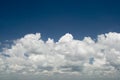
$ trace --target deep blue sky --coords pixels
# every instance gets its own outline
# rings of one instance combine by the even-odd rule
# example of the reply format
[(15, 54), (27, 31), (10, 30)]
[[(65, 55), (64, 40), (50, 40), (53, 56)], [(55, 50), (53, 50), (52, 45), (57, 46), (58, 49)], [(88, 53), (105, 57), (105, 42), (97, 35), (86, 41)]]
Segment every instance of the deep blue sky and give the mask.
[(6, 40), (10, 40), (22, 37), (23, 36), (26, 34), (30, 33), (34, 33), (38, 32), (42, 33), (42, 37), (43, 39), (47, 39), (49, 37), (56, 39), (68, 32), (74, 35), (75, 38), (79, 39), (84, 37), (85, 36), (89, 36), (94, 37), (98, 35), (99, 34), (113, 31), (114, 32), (120, 32), (120, 1), (118, 0), (76, 0), (50, 0), (1, 0), (0, 3), (0, 42)]

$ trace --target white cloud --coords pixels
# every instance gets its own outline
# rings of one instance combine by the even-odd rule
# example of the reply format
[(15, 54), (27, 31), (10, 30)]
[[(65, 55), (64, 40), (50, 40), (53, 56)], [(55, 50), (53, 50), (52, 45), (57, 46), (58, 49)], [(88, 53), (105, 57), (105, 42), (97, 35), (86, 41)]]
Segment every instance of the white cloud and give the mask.
[(25, 73), (45, 74), (58, 73), (65, 73), (69, 74), (74, 73), (72, 74), (89, 75), (99, 75), (101, 74), (105, 76), (109, 76), (111, 74), (120, 74), (120, 35), (119, 33), (111, 32), (109, 33), (98, 35), (97, 41), (92, 40), (90, 37), (86, 37), (82, 40), (75, 40), (72, 35), (68, 33), (61, 37), (58, 41), (59, 42), (54, 42), (54, 40), (49, 38), (46, 42), (41, 39), (41, 37), (40, 33), (32, 34), (28, 34), (26, 35), (22, 38), (15, 40), (14, 43), (11, 48), (3, 48), (5, 49), (1, 52), (0, 53), (0, 71), (4, 73), (10, 73), (14, 72)]

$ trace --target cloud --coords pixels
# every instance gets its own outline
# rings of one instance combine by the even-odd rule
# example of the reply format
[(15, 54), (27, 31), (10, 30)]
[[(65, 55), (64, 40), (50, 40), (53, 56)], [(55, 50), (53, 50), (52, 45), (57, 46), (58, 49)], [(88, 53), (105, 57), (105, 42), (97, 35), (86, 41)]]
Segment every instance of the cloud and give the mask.
[(0, 53), (0, 72), (3, 73), (14, 73), (18, 72), (24, 74), (28, 73), (41, 74), (52, 74), (56, 73), (63, 74), (69, 74), (92, 75), (97, 75), (108, 76), (113, 74), (116, 75), (120, 74), (120, 33), (113, 32), (109, 32), (109, 33), (98, 35), (98, 36), (95, 42), (91, 37), (84, 37), (84, 39), (82, 40), (78, 40), (74, 39), (72, 35), (68, 33), (67, 33), (58, 40), (58, 42), (54, 42), (54, 40), (49, 38), (48, 39), (47, 41), (43, 41), (41, 38), (41, 34), (40, 33), (32, 34), (28, 34), (21, 38), (16, 40), (14, 40), (14, 44), (12, 44), (12, 46), (8, 48), (7, 47), (3, 49)]

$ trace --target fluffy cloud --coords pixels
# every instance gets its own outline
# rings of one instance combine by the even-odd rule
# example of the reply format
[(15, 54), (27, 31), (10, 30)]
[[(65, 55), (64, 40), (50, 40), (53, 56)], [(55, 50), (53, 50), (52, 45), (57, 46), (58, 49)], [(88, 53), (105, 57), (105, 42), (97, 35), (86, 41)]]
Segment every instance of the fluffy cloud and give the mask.
[(111, 32), (109, 33), (98, 35), (98, 37), (96, 41), (90, 38), (91, 37), (86, 37), (82, 40), (75, 40), (72, 35), (68, 33), (61, 37), (58, 41), (59, 42), (54, 42), (54, 40), (49, 38), (48, 39), (47, 41), (43, 41), (41, 38), (41, 34), (40, 33), (32, 34), (28, 34), (26, 35), (22, 38), (15, 40), (13, 45), (9, 48), (4, 48), (0, 53), (0, 72), (3, 73), (13, 73), (18, 72), (23, 74), (27, 73), (42, 74), (52, 74), (56, 73), (65, 74), (69, 74), (74, 73), (72, 74), (89, 75), (101, 75), (103, 76), (116, 75), (120, 74), (120, 35), (119, 33)]

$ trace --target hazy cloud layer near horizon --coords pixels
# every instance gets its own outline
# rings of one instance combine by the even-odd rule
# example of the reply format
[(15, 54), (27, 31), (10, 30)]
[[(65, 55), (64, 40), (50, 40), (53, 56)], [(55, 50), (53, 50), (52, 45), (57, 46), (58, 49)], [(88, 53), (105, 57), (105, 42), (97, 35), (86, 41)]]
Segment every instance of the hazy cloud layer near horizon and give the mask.
[[(43, 76), (41, 79), (46, 77), (49, 80), (50, 76), (54, 79), (51, 80), (61, 80), (59, 79), (66, 80), (71, 76), (71, 80), (76, 79), (80, 80), (78, 79), (86, 80), (87, 78), (93, 80), (98, 80), (97, 77), (104, 79), (118, 80), (119, 79), (120, 71), (120, 33), (113, 32), (109, 32), (109, 33), (98, 35), (97, 39), (96, 40), (89, 38), (91, 37), (86, 37), (85, 36), (83, 40), (75, 40), (71, 34), (67, 33), (58, 40), (58, 42), (54, 42), (54, 40), (49, 38), (48, 39), (47, 41), (43, 41), (41, 38), (41, 34), (40, 33), (32, 34), (28, 34), (21, 38), (13, 41), (15, 42), (10, 46), (7, 44), (9, 46), (4, 47), (0, 53), (0, 79), (6, 80), (5, 79), (7, 78), (3, 77), (7, 75), (10, 77), (10, 73), (11, 74), (17, 75), (19, 72), (19, 75), (30, 75), (41, 76), (37, 78), (39, 79), (42, 75)], [(58, 75), (60, 76), (55, 78), (55, 76), (59, 76)], [(21, 80), (21, 78), (19, 79), (16, 80)]]

